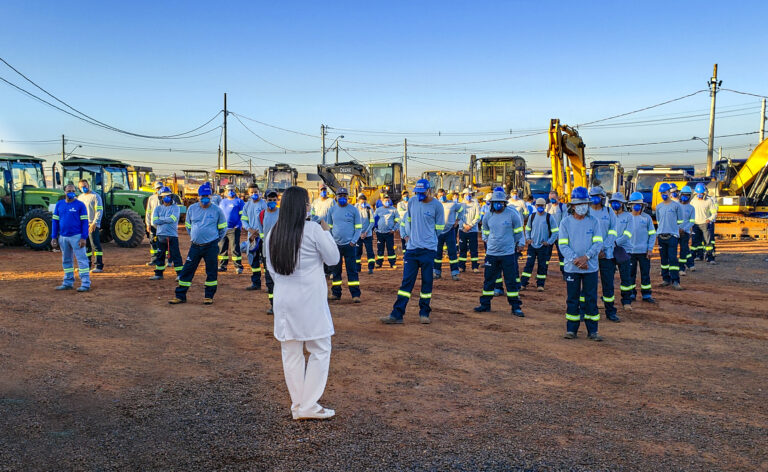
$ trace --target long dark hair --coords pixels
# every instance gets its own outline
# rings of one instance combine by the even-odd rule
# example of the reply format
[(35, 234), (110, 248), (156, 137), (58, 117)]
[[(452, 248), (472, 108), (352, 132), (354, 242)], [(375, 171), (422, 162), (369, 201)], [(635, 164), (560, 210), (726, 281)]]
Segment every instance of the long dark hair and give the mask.
[(282, 196), (280, 209), (277, 221), (270, 232), (269, 248), (270, 260), (275, 271), (282, 275), (289, 275), (294, 272), (298, 258), (306, 217), (306, 208), (309, 202), (309, 196), (307, 190), (300, 187), (292, 186), (285, 190)]

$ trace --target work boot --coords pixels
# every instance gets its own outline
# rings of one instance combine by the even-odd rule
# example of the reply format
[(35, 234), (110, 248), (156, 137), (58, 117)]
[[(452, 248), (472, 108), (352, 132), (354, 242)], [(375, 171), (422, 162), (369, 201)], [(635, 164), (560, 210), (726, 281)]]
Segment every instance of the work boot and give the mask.
[(260, 286), (253, 284), (247, 287), (246, 286), (246, 290), (251, 291), (260, 291)]
[(226, 272), (227, 270), (227, 268), (225, 267), (219, 267), (218, 270), (218, 272)]
[(479, 273), (479, 269), (475, 268), (471, 270), (474, 272), (472, 273)]
[(527, 285), (521, 285), (519, 289), (519, 291), (526, 291), (527, 289)]
[(454, 281), (458, 281), (460, 280), (458, 274), (454, 275), (452, 275), (452, 280)]
[(419, 319), (420, 324), (430, 324), (431, 322), (431, 320), (429, 316), (420, 316)]
[(205, 305), (212, 305), (213, 303), (213, 299), (211, 298), (204, 298), (203, 303)]
[(544, 287), (542, 286), (538, 286), (537, 289), (537, 291), (542, 292), (544, 291)]
[(239, 268), (237, 268), (236, 271), (237, 274), (242, 274), (243, 272), (243, 268), (241, 267)]
[(566, 332), (564, 336), (565, 339), (575, 339), (577, 338), (577, 334), (574, 332), (569, 332), (571, 331), (567, 332)]
[(379, 321), (383, 323), (384, 324), (403, 324), (403, 320), (402, 319), (398, 319), (390, 316), (379, 317)]
[(85, 287), (81, 286), (75, 291), (80, 292), (89, 292), (90, 290), (90, 288), (89, 287)]
[(151, 267), (157, 264), (153, 263), (155, 262), (150, 261), (145, 264), (147, 267)]
[(267, 311), (266, 313), (269, 315), (273, 315), (274, 313), (273, 308), (271, 305), (270, 307)]
[(164, 278), (163, 275), (155, 275), (151, 277), (150, 276), (149, 280), (162, 280)]
[(337, 301), (341, 299), (341, 296), (335, 295), (329, 295), (328, 297), (328, 301)]
[(104, 272), (103, 269), (99, 268), (97, 268), (92, 270), (91, 269), (91, 273), (102, 273)]
[(70, 285), (62, 285), (55, 287), (55, 290), (59, 291), (70, 290), (74, 289), (74, 287)]
[(368, 269), (368, 274), (373, 274), (374, 271), (373, 268), (369, 268), (371, 269)]
[(713, 265), (718, 265), (718, 263), (714, 260), (708, 262), (710, 263), (708, 264)]
[(186, 300), (184, 299), (175, 298), (171, 300), (170, 299), (168, 303), (174, 305), (179, 304), (186, 303)]
[(676, 282), (672, 283), (672, 289), (678, 291), (684, 290), (684, 288), (678, 283), (680, 282)]
[(487, 312), (491, 311), (491, 310), (490, 306), (480, 305), (472, 309), (476, 312)]
[(358, 304), (356, 303), (361, 303), (361, 301), (360, 297), (353, 297), (352, 300), (352, 302)]
[(650, 297), (643, 297), (642, 300), (644, 302), (654, 304), (656, 303), (656, 300), (654, 298)]
[(611, 314), (606, 316), (608, 320), (612, 321), (617, 323), (621, 321), (619, 317), (615, 314)]
[(664, 281), (659, 285), (662, 287), (666, 287), (671, 285), (671, 283), (672, 282), (664, 280), (666, 281)]
[(589, 333), (588, 335), (588, 339), (594, 341), (598, 342), (603, 341), (603, 338), (596, 332), (592, 333)]
[[(694, 267), (690, 267), (689, 269), (691, 272), (695, 272), (696, 270), (695, 265)], [(765, 260), (768, 261), (768, 259)]]
[(523, 317), (525, 316), (523, 312), (520, 308), (512, 308), (511, 310), (511, 314), (518, 317)]
[(626, 304), (628, 305), (623, 305), (622, 308), (626, 311), (633, 311), (633, 308), (631, 304)]
[(685, 276), (687, 275), (685, 270), (681, 270), (680, 272), (679, 270), (679, 275), (681, 276)]

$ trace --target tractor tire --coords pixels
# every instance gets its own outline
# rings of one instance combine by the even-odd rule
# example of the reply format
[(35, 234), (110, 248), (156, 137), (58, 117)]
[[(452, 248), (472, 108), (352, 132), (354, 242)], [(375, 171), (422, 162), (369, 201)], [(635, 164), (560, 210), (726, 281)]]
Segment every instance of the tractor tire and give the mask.
[(52, 215), (49, 211), (42, 209), (32, 209), (25, 214), (21, 220), (19, 232), (25, 244), (34, 250), (44, 250), (50, 247), (52, 231)]
[(133, 248), (139, 246), (145, 237), (145, 226), (142, 217), (132, 210), (124, 209), (116, 213), (112, 218), (110, 224), (111, 235), (117, 245), (126, 248)]
[(17, 246), (22, 244), (22, 240), (21, 235), (18, 229), (0, 229), (0, 242), (8, 246)]
[(112, 241), (112, 235), (110, 226), (105, 228), (100, 228), (100, 241), (103, 243), (107, 243)]

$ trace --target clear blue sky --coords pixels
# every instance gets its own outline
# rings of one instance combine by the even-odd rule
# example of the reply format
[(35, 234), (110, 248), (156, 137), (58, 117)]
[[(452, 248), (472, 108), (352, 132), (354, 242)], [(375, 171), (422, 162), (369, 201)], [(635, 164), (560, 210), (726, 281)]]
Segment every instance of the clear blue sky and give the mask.
[[(117, 127), (144, 134), (161, 135), (185, 131), (202, 124), (222, 108), (222, 94), (227, 91), (230, 111), (293, 130), (318, 135), (321, 122), (336, 128), (395, 131), (389, 135), (330, 130), (328, 141), (343, 133), (342, 147), (359, 160), (391, 159), (403, 153), (401, 145), (375, 148), (350, 142), (395, 144), (408, 137), (412, 174), (429, 167), (464, 168), (471, 151), (535, 151), (547, 148), (546, 136), (434, 148), (416, 144), (447, 144), (505, 137), (475, 134), (486, 131), (544, 129), (555, 116), (570, 124), (582, 123), (650, 105), (704, 88), (716, 61), (725, 87), (768, 96), (768, 52), (765, 39), (766, 2), (585, 2), (572, 4), (533, 2), (336, 2), (49, 2), (2, 2), (1, 57), (60, 98), (96, 118)], [(101, 144), (210, 151), (194, 154), (112, 149), (85, 144), (76, 153), (155, 163), (160, 171), (191, 166), (215, 167), (220, 132), (173, 142), (131, 138), (93, 127), (36, 102), (0, 82), (0, 150), (47, 156), (61, 151), (58, 143), (14, 143), (8, 141), (55, 140), (61, 135)], [(708, 117), (695, 117), (676, 123), (585, 129), (580, 133), (596, 158), (620, 158), (628, 167), (639, 163), (704, 162), (704, 144), (696, 142), (598, 150), (594, 147), (708, 136)], [(757, 131), (761, 99), (722, 91), (718, 96), (718, 108), (724, 112), (716, 127), (716, 135)], [(293, 150), (318, 150), (312, 154), (256, 154), (258, 167), (270, 162), (318, 163), (320, 139), (292, 134), (244, 121), (252, 130), (272, 143)], [(709, 95), (702, 93), (688, 99), (619, 120), (632, 121), (708, 113)], [(229, 117), (230, 150), (271, 152), (279, 149), (258, 139)], [(716, 140), (731, 156), (745, 155), (758, 138), (754, 135)], [(0, 76), (33, 91), (30, 85), (0, 63)], [(534, 167), (547, 165), (543, 152), (523, 154)], [(463, 136), (425, 136), (417, 133), (441, 131)], [(230, 162), (241, 165), (241, 157), (230, 156)]]

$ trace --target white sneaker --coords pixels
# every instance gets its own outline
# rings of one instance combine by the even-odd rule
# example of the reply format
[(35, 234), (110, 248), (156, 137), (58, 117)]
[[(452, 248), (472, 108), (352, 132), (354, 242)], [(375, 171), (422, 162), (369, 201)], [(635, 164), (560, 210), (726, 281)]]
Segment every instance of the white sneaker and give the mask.
[(294, 412), (294, 419), (297, 420), (323, 419), (328, 419), (335, 416), (335, 411), (331, 409), (322, 408), (318, 411), (314, 412), (300, 412), (298, 411)]

